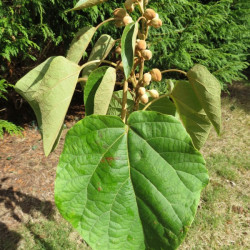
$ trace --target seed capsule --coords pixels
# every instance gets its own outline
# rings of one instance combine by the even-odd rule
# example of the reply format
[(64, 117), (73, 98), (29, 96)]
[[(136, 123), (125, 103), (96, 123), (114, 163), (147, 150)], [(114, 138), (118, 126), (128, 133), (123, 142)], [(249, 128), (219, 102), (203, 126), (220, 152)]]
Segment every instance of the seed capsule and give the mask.
[(146, 92), (146, 89), (144, 87), (140, 87), (138, 90), (138, 92), (139, 96), (143, 96)]
[(146, 41), (144, 40), (140, 40), (138, 41), (137, 42), (137, 49), (140, 50), (145, 50), (147, 46), (146, 43)]
[(147, 20), (151, 20), (156, 17), (156, 12), (152, 9), (146, 9), (143, 15), (144, 15), (144, 16)]
[(143, 76), (143, 81), (145, 86), (148, 86), (150, 84), (152, 77), (150, 73), (145, 73)]
[(157, 90), (153, 89), (148, 91), (151, 97), (154, 98), (158, 98), (159, 96), (159, 94)]
[(119, 18), (120, 19), (124, 18), (127, 14), (126, 10), (122, 8), (118, 8), (114, 10), (113, 14), (115, 18)]
[(133, 19), (129, 16), (125, 16), (123, 19), (123, 24), (124, 22), (125, 26), (133, 22)]
[(152, 76), (152, 80), (155, 81), (161, 81), (162, 79), (162, 75), (159, 69), (155, 68), (156, 69), (152, 69), (150, 72), (151, 76)]
[(151, 26), (155, 28), (160, 28), (162, 26), (162, 22), (161, 19), (157, 18), (155, 18), (151, 20), (149, 24)]
[(152, 52), (149, 50), (143, 50), (141, 51), (142, 57), (146, 60), (150, 60), (152, 57)]
[(145, 94), (140, 97), (140, 101), (145, 104), (148, 103), (149, 100), (147, 94)]

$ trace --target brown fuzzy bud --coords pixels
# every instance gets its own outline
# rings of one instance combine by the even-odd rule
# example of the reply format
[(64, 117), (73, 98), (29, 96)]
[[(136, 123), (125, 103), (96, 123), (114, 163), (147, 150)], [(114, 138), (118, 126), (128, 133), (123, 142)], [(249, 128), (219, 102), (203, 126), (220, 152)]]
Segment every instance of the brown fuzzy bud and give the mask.
[(138, 92), (139, 96), (143, 96), (146, 92), (146, 89), (144, 87), (140, 87), (138, 90)]
[(146, 43), (146, 41), (144, 40), (139, 40), (137, 43), (137, 49), (140, 50), (145, 50), (147, 46)]
[(161, 81), (162, 79), (162, 75), (160, 70), (156, 68), (155, 68), (151, 70), (150, 73), (152, 77), (152, 80), (155, 81)]
[(147, 20), (151, 20), (156, 17), (156, 12), (152, 9), (146, 9), (143, 15)]
[(140, 101), (145, 104), (148, 103), (149, 99), (147, 95), (148, 94), (145, 94), (140, 97)]
[(115, 50), (115, 51), (117, 54), (121, 54), (121, 47), (119, 46), (117, 46)]
[[(126, 0), (124, 4), (125, 8), (128, 10), (132, 9), (134, 6), (133, 5), (133, 1), (131, 0)], [(132, 6), (133, 6), (133, 7), (132, 8)]]
[(122, 21), (118, 19), (116, 20), (115, 21), (115, 26), (118, 27), (123, 27), (124, 25), (123, 21)]
[(125, 16), (123, 19), (123, 24), (124, 22), (125, 26), (133, 22), (133, 19), (129, 16)]
[(152, 52), (149, 50), (143, 50), (141, 51), (142, 57), (146, 60), (150, 60), (152, 57)]
[(155, 18), (151, 20), (149, 24), (151, 26), (155, 28), (160, 28), (162, 26), (162, 22), (161, 19), (157, 18)]
[(157, 90), (153, 89), (148, 91), (151, 97), (154, 98), (158, 98), (159, 96), (159, 94)]
[(152, 77), (150, 73), (145, 73), (143, 76), (143, 81), (145, 86), (148, 86), (150, 84)]
[(119, 19), (123, 19), (127, 14), (126, 10), (122, 8), (118, 8), (116, 9), (115, 9), (113, 13), (114, 17)]

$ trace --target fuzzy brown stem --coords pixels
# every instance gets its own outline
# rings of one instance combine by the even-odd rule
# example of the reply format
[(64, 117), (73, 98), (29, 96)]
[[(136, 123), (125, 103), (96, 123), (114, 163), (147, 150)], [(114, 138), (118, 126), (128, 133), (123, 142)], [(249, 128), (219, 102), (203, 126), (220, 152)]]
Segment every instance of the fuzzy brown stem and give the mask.
[(168, 69), (170, 70), (165, 70), (161, 72), (162, 74), (170, 72), (177, 72), (185, 75), (186, 76), (187, 76), (187, 72), (181, 70), (175, 69)]
[(123, 92), (122, 107), (121, 118), (124, 123), (125, 123), (126, 119), (127, 107), (127, 98), (128, 86), (128, 82), (127, 79), (124, 83), (123, 88)]

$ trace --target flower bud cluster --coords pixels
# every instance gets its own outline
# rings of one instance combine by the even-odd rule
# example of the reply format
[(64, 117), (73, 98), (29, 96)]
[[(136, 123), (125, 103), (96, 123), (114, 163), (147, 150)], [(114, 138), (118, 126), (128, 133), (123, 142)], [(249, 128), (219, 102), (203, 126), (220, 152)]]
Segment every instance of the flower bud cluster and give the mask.
[(118, 8), (114, 10), (113, 14), (115, 19), (115, 23), (116, 27), (121, 27), (125, 25), (125, 26), (128, 25), (128, 24), (133, 22), (133, 20), (131, 16), (130, 17), (128, 13), (127, 13), (125, 9), (121, 8)]
[(146, 9), (143, 15), (148, 21), (148, 25), (153, 27), (156, 28), (160, 28), (162, 25), (162, 20), (160, 19), (158, 14), (152, 9)]

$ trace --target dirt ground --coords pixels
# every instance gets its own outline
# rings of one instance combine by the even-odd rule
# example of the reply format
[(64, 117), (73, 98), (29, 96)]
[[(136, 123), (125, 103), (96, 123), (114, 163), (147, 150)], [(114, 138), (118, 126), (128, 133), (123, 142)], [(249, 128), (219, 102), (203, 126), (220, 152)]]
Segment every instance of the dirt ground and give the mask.
[[(69, 111), (66, 119), (64, 131), (58, 147), (48, 158), (44, 156), (41, 137), (34, 121), (24, 124), (24, 136), (20, 137), (5, 135), (3, 140), (0, 140), (0, 233), (1, 237), (13, 237), (13, 240), (18, 240), (15, 234), (16, 229), (22, 224), (27, 222), (38, 212), (47, 217), (51, 216), (55, 211), (54, 199), (53, 194), (56, 168), (63, 145), (64, 140), (67, 130), (78, 120), (84, 118), (84, 106), (76, 104)], [(231, 96), (237, 95), (241, 102), (249, 102), (249, 95), (240, 90), (241, 86), (237, 86), (237, 89), (231, 88)]]

